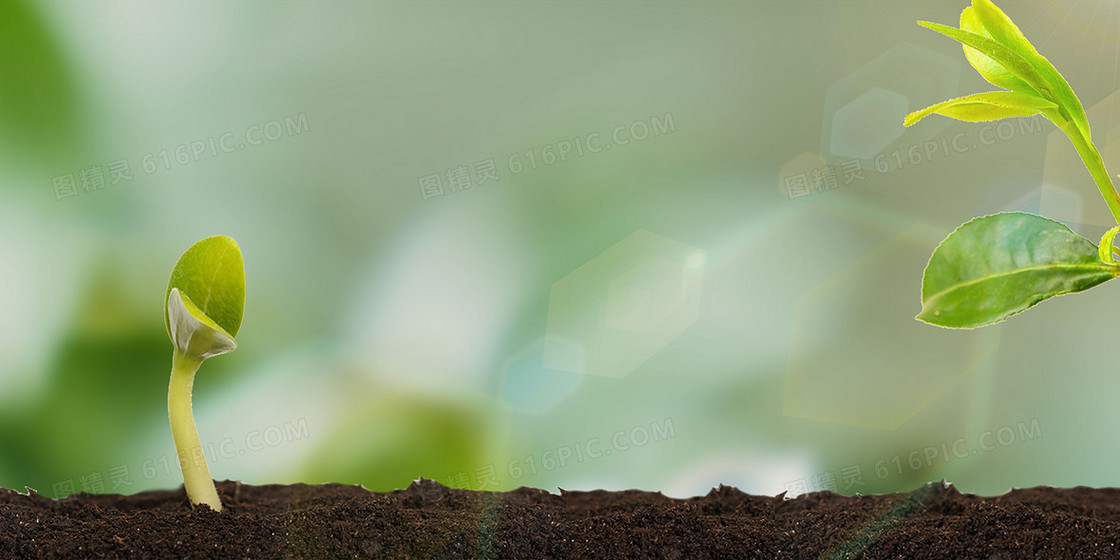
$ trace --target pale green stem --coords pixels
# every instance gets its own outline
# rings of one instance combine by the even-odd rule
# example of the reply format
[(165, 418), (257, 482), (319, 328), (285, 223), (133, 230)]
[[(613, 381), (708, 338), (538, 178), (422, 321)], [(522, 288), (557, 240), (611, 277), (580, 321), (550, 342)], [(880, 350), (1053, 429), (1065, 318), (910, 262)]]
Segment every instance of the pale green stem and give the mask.
[(174, 351), (168, 399), (168, 407), (171, 428), (183, 476), (186, 493), (192, 505), (205, 504), (215, 511), (220, 511), (222, 507), (215, 485), (210, 476), (201, 444), (194, 421), (192, 407), (192, 388), (195, 375), (202, 361)]
[(1096, 183), (1110, 210), (1116, 222), (1120, 225), (1120, 195), (1116, 190), (1110, 176), (1104, 166), (1102, 157), (1090, 139), (1084, 137), (1075, 125), (1069, 124), (1062, 127), (1071, 140)]

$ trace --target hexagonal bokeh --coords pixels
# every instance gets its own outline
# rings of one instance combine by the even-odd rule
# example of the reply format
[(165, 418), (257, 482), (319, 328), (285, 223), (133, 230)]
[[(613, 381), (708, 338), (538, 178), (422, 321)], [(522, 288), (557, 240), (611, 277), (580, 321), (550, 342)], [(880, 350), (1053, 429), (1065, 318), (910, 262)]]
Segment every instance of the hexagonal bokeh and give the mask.
[[(700, 297), (705, 265), (705, 251), (640, 229), (552, 285), (547, 335), (544, 347), (543, 361), (545, 368), (618, 378), (625, 377), (695, 322), (699, 314)], [(572, 359), (571, 343), (583, 348), (585, 358), (581, 364)]]
[(884, 429), (894, 429), (923, 409), (995, 350), (1000, 325), (969, 331), (940, 329), (913, 319), (920, 308), (920, 280), (930, 254), (947, 233), (920, 224), (902, 233), (801, 297), (795, 306), (783, 412), (790, 416)]
[[(547, 339), (539, 339), (507, 361), (503, 368), (502, 387), (502, 399), (519, 412), (537, 413), (543, 412), (570, 395), (578, 386), (582, 379), (580, 375), (571, 371), (553, 369), (545, 366), (543, 358)], [(583, 349), (577, 344), (565, 340), (549, 339), (548, 344), (556, 355), (557, 361), (569, 367), (579, 367), (585, 360)]]
[(605, 321), (607, 327), (624, 331), (641, 332), (651, 332), (664, 322), (683, 304), (686, 293), (685, 279), (682, 264), (660, 257), (651, 257), (609, 284)]
[(896, 141), (904, 132), (913, 143), (928, 140), (948, 126), (948, 119), (928, 119), (906, 130), (901, 125), (906, 112), (958, 96), (961, 60), (908, 43), (900, 43), (830, 87), (826, 95), (820, 154), (830, 161), (846, 158), (872, 158)]
[[(1091, 202), (1083, 207), (1080, 222), (1106, 228), (1116, 225), (1115, 219), (1111, 214), (1093, 180), (1068, 137), (1062, 131), (1055, 128), (1047, 138), (1047, 142), (1043, 180), (1044, 184), (1059, 186), (1066, 189), (1083, 200)], [(1101, 154), (1106, 168), (1114, 175), (1120, 168), (1120, 90), (1091, 107), (1086, 111), (1097, 147)]]
[(909, 100), (899, 93), (878, 87), (874, 87), (854, 100), (837, 110), (833, 117), (831, 143), (833, 153), (837, 155), (865, 159), (871, 159), (902, 134), (904, 129), (901, 124), (909, 108)]

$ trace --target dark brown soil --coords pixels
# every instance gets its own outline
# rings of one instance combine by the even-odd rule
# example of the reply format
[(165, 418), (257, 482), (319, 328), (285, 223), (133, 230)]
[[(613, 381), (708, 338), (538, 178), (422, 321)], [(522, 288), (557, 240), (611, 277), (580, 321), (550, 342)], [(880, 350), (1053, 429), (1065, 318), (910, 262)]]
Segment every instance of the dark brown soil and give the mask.
[(61, 500), (0, 489), (0, 558), (612, 558), (692, 559), (697, 558), (1120, 558), (1120, 489), (1059, 489), (1046, 487), (1017, 490), (996, 498), (961, 494), (946, 484), (929, 484), (908, 494), (845, 497), (823, 491), (791, 499), (748, 495), (724, 486), (704, 496), (680, 501), (649, 492), (563, 492), (557, 495), (528, 487), (505, 493), (450, 489), (424, 479), (401, 491), (374, 494), (360, 487), (339, 485), (250, 486), (228, 481), (218, 484), (226, 508), (219, 514), (205, 507), (190, 509), (183, 491), (146, 492), (130, 496), (77, 494)]

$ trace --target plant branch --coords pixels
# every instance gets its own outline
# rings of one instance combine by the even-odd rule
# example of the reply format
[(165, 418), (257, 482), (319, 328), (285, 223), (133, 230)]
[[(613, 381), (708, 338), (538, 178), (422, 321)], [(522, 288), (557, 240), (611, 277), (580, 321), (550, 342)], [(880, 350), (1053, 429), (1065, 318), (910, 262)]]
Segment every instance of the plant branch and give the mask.
[(205, 504), (215, 511), (220, 511), (222, 507), (213, 481), (209, 473), (203, 450), (194, 421), (192, 407), (192, 389), (195, 375), (202, 361), (174, 351), (168, 398), (168, 407), (170, 423), (180, 465), (183, 474), (185, 490), (192, 505)]
[(1116, 190), (1110, 176), (1104, 166), (1102, 157), (1090, 139), (1083, 136), (1076, 126), (1066, 123), (1062, 127), (1074, 145), (1097, 185), (1109, 208), (1116, 222), (1120, 225), (1120, 194)]

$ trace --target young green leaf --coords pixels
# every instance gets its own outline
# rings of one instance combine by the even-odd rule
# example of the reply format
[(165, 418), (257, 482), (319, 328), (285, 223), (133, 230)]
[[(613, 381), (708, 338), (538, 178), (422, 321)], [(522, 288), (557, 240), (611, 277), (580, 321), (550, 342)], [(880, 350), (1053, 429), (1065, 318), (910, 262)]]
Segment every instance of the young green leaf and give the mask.
[(1086, 139), (1090, 138), (1090, 130), (1086, 115), (1079, 100), (1066, 80), (1049, 61), (1036, 50), (1007, 15), (989, 0), (973, 0), (972, 7), (976, 17), (984, 28), (993, 39), (1023, 57), (1050, 85), (1051, 93), (1062, 109), (1065, 117), (1076, 125), (1080, 132)]
[(168, 303), (173, 289), (178, 289), (184, 300), (188, 301), (232, 338), (237, 335), (242, 319), (244, 306), (245, 288), (244, 263), (240, 249), (235, 240), (227, 236), (219, 235), (202, 239), (193, 245), (182, 255), (172, 271), (166, 292), (164, 306), (168, 334), (172, 335)]
[[(1037, 90), (1018, 77), (1001, 64), (976, 49), (966, 45), (962, 45), (967, 59), (973, 68), (992, 84), (1009, 90), (1040, 95)], [(967, 7), (962, 11), (960, 19), (960, 29), (965, 31), (993, 39), (991, 35), (983, 26), (972, 7)]]
[(922, 286), (922, 310), (916, 318), (935, 325), (950, 328), (973, 328), (999, 322), (1053, 296), (1086, 290), (1120, 275), (1120, 266), (1100, 262), (1096, 246), (1061, 223), (1031, 214), (1015, 212), (991, 215), (969, 221), (950, 234), (935, 250), (925, 270)]
[(964, 45), (964, 51), (970, 62), (981, 74), (993, 84), (1010, 89), (1015, 92), (1036, 96), (1052, 102), (1057, 106), (1042, 108), (1039, 112), (1066, 133), (1088, 170), (1114, 218), (1120, 223), (1120, 195), (1105, 168), (1099, 152), (1091, 140), (1090, 129), (1083, 107), (1067, 81), (1047, 59), (1039, 54), (1010, 19), (989, 0), (973, 0), (972, 5), (961, 12), (961, 29), (927, 22), (918, 22), (923, 26), (957, 40)]
[(989, 0), (973, 0), (972, 6), (968, 8), (985, 29), (990, 37), (1028, 59), (1039, 53), (1007, 15)]
[(1102, 237), (1098, 247), (1099, 258), (1103, 263), (1113, 265), (1117, 264), (1113, 256), (1113, 252), (1117, 251), (1113, 246), (1115, 237), (1120, 230), (1120, 226), (1116, 226), (1106, 232)]
[(945, 35), (979, 51), (992, 60), (1000, 64), (1012, 74), (1026, 83), (1047, 99), (1051, 98), (1051, 86), (1039, 71), (1026, 59), (1020, 54), (989, 37), (939, 24), (928, 22), (917, 22), (922, 26)]
[(904, 121), (904, 126), (911, 126), (930, 114), (938, 114), (964, 121), (972, 122), (989, 121), (1007, 117), (1031, 116), (1044, 110), (1058, 107), (1054, 103), (1028, 93), (996, 91), (971, 95), (949, 100), (909, 114)]

